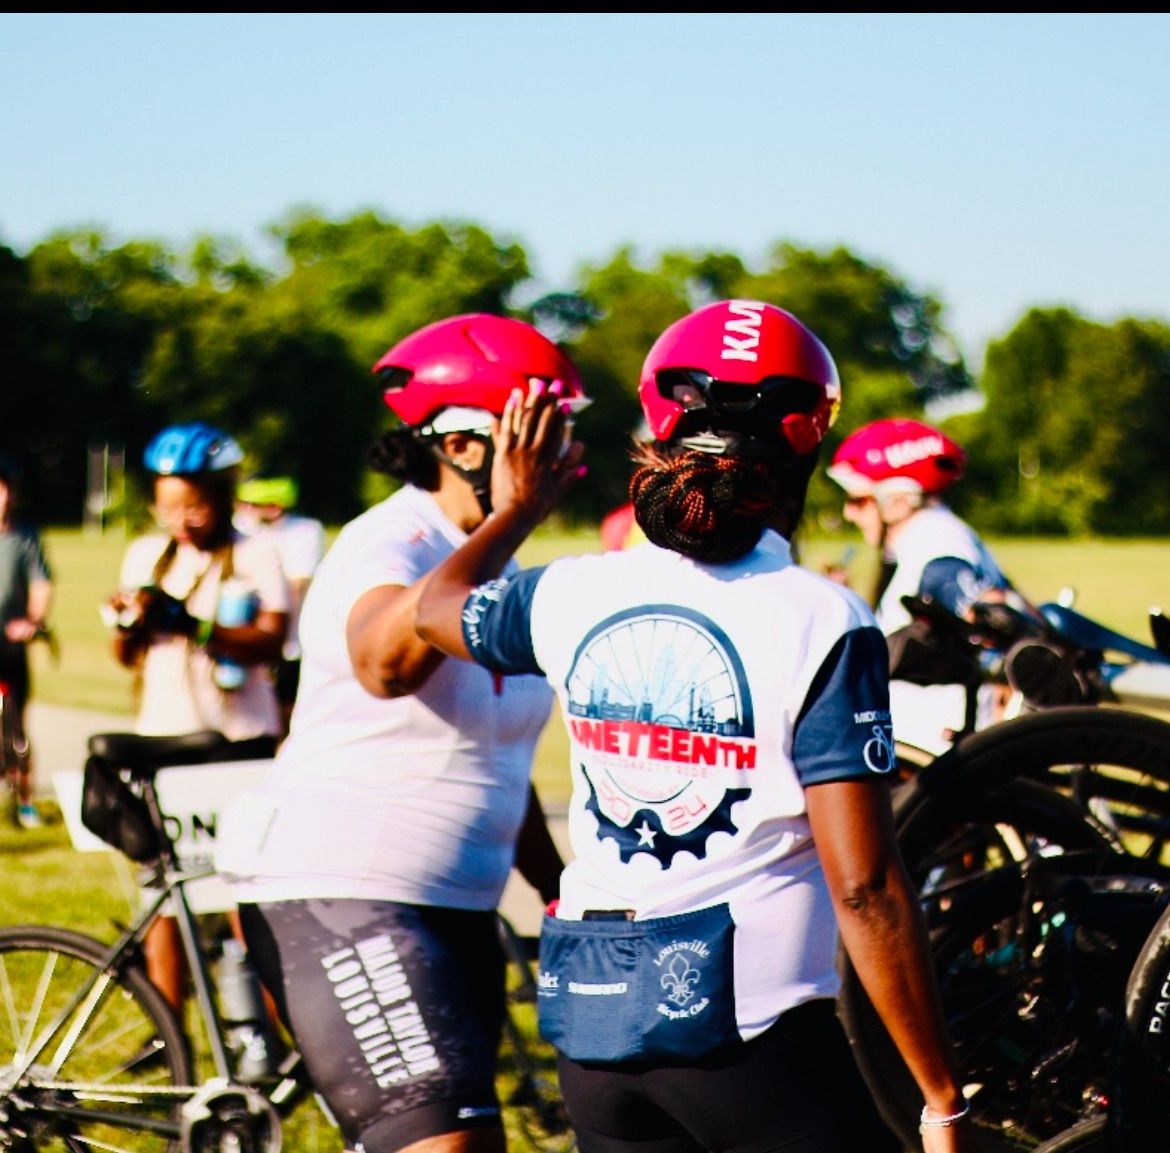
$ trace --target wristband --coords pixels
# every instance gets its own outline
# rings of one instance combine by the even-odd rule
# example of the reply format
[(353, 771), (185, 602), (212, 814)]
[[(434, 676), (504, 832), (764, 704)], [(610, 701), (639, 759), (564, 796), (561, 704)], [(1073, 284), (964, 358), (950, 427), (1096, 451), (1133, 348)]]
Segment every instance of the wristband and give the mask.
[(205, 648), (210, 641), (214, 627), (214, 619), (197, 619), (194, 633), (193, 634), (193, 643), (200, 648)]
[(959, 1121), (967, 1117), (970, 1112), (970, 1101), (965, 1101), (961, 1109), (953, 1114), (941, 1116), (931, 1116), (929, 1106), (924, 1105), (920, 1116), (920, 1133), (929, 1128), (939, 1127), (946, 1128), (951, 1127)]

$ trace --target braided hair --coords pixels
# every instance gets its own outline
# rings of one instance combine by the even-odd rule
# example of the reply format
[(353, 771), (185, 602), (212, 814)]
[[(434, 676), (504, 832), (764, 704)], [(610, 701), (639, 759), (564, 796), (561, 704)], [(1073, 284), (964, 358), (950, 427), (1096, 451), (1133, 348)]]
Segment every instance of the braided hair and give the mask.
[(808, 484), (819, 454), (817, 450), (803, 455), (778, 450), (775, 454), (720, 455), (689, 449), (673, 450), (660, 443), (638, 447), (634, 455), (635, 469), (628, 488), (638, 524), (650, 542), (703, 563), (728, 563), (745, 555), (755, 547), (764, 531), (771, 526), (790, 540), (802, 517)]
[(438, 489), (440, 476), (439, 461), (429, 448), (416, 438), (412, 429), (406, 426), (397, 426), (386, 432), (370, 447), (367, 458), (371, 468), (398, 480), (432, 492)]

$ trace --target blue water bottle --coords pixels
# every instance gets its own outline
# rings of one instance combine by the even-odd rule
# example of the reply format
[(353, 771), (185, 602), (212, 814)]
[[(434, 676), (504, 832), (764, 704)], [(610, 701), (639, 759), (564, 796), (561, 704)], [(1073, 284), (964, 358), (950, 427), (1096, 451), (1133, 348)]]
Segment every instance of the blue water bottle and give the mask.
[[(227, 627), (237, 627), (249, 624), (255, 619), (258, 609), (258, 599), (254, 590), (245, 582), (237, 578), (229, 578), (221, 583), (216, 615), (216, 624)], [(216, 684), (225, 691), (238, 690), (247, 681), (248, 669), (234, 660), (220, 657), (216, 661), (214, 676)]]

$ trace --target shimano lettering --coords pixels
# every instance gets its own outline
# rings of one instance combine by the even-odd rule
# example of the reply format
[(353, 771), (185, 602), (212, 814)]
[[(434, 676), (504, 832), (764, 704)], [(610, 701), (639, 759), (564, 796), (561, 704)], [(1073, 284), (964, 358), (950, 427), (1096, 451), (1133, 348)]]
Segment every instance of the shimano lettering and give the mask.
[(720, 355), (723, 360), (757, 361), (760, 341), (760, 328), (764, 305), (758, 302), (740, 301), (731, 301), (728, 310), (741, 318), (728, 320), (724, 327), (723, 348)]

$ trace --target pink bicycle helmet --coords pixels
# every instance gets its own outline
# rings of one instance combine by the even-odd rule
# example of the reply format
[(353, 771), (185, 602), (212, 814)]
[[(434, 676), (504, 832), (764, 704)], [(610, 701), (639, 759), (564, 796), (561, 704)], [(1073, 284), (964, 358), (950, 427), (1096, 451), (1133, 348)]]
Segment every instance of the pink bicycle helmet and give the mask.
[[(577, 412), (589, 404), (574, 364), (554, 343), (524, 321), (483, 313), (456, 316), (427, 325), (394, 344), (373, 366), (373, 372), (383, 380), (385, 402), (405, 424), (417, 429), (439, 433), (453, 431), (486, 431), (481, 415), (485, 412), (499, 416), (514, 388), (526, 392), (532, 379), (562, 382), (564, 400)], [(446, 417), (435, 424), (436, 418), (445, 413)]]
[(863, 426), (845, 438), (835, 454), (826, 474), (852, 497), (879, 496), (894, 492), (940, 493), (961, 477), (966, 463), (966, 454), (958, 444), (939, 430), (913, 419), (882, 419)]
[(750, 300), (726, 300), (704, 306), (670, 325), (653, 344), (642, 369), (639, 395), (647, 425), (654, 439), (717, 454), (745, 451), (773, 451), (782, 442), (802, 457), (817, 448), (835, 419), (840, 405), (841, 388), (834, 360), (820, 340), (793, 315), (774, 305)]

